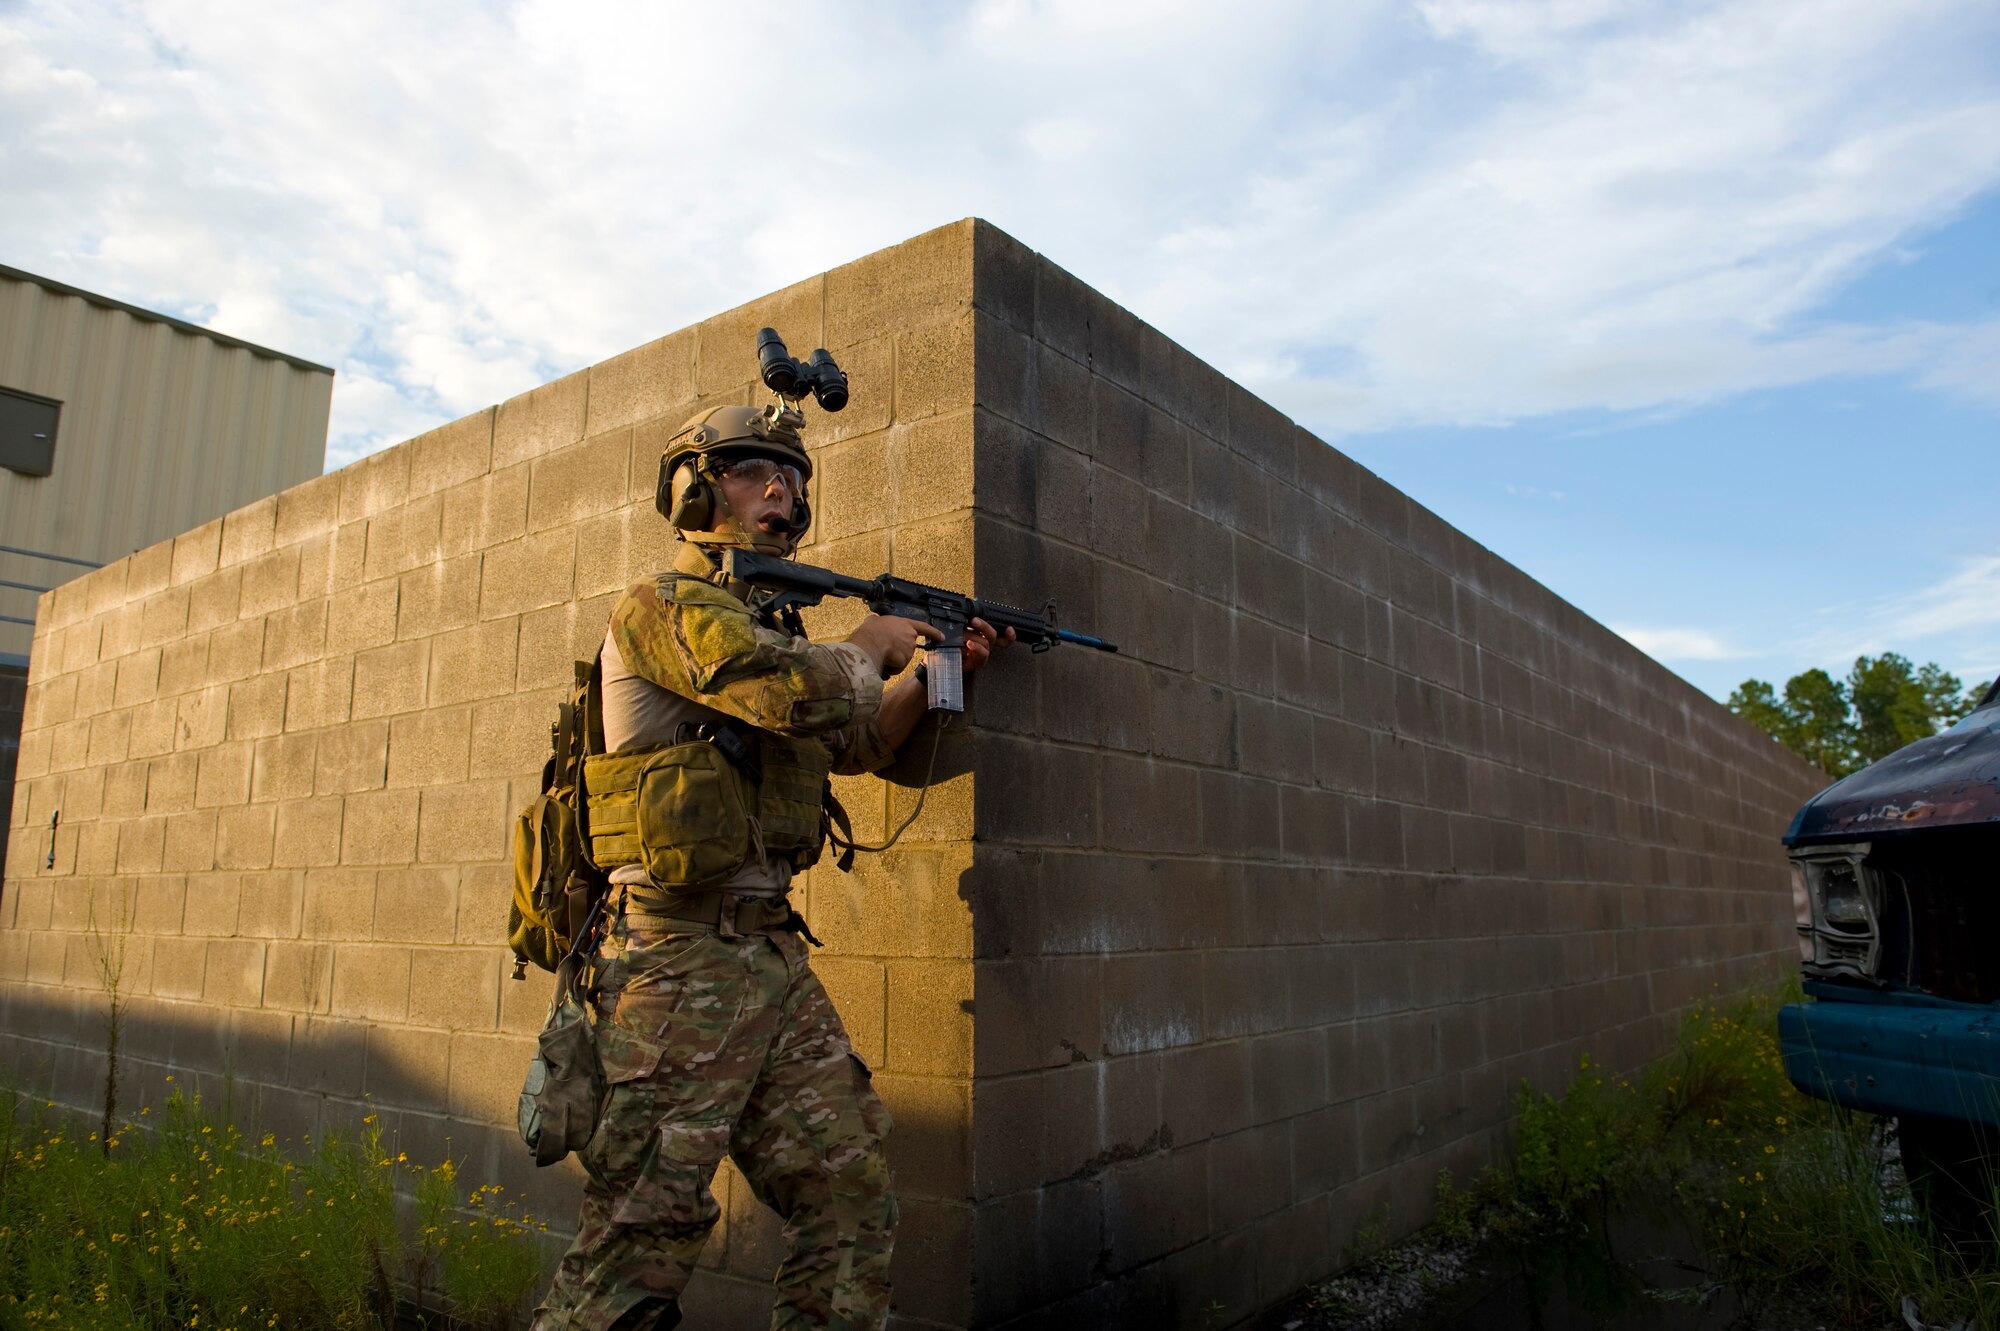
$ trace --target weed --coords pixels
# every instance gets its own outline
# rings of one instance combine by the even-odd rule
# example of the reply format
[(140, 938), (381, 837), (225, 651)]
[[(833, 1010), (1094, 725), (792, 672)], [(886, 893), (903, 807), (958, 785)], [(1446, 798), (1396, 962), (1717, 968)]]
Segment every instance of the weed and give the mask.
[[(1850, 1325), (1905, 1318), (1904, 1301), (1930, 1323), (2000, 1326), (2000, 1235), (1956, 1247), (1917, 1219), (1888, 1164), (1891, 1124), (1800, 1095), (1785, 1075), (1777, 1043), (1776, 1009), (1798, 994), (1790, 987), (1700, 1003), (1687, 1012), (1671, 1052), (1633, 1077), (1610, 1077), (1587, 1056), (1561, 1095), (1543, 1094), (1524, 1084), (1516, 1096), (1517, 1144), (1511, 1160), (1462, 1191), (1442, 1172), (1431, 1238), (1455, 1243), (1484, 1233), (1523, 1256), (1524, 1269), (1547, 1265), (1548, 1254), (1602, 1237), (1612, 1207), (1661, 1204), (1705, 1242), (1712, 1270), (1695, 1291), (1666, 1292), (1666, 1298), (1704, 1298), (1726, 1283), (1751, 1305), (1807, 1293), (1837, 1321)], [(1376, 1256), (1380, 1244), (1361, 1245), (1359, 1234), (1351, 1259)]]
[[(0, 1322), (0, 1326), (81, 1326), (115, 1328), (301, 1328), (307, 1330), (388, 1327), (396, 1316), (398, 1281), (435, 1270), (451, 1326), (504, 1328), (539, 1274), (529, 1220), (483, 1188), (461, 1210), (453, 1168), (421, 1169), (386, 1153), (372, 1115), (357, 1134), (330, 1134), (298, 1160), (287, 1157), (270, 1134), (253, 1143), (203, 1113), (198, 1100), (175, 1093), (144, 1131), (131, 1124), (101, 1142), (95, 1132), (82, 1140), (45, 1108), (0, 1090)], [(397, 1218), (397, 1183), (413, 1175), (420, 1214), (434, 1230), (406, 1246)]]

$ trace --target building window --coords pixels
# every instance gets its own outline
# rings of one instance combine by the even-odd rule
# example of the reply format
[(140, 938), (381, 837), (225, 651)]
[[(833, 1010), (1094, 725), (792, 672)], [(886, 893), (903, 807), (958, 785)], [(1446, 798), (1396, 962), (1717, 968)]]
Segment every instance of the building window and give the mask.
[(0, 388), (0, 466), (31, 476), (47, 476), (51, 474), (61, 404), (54, 400)]

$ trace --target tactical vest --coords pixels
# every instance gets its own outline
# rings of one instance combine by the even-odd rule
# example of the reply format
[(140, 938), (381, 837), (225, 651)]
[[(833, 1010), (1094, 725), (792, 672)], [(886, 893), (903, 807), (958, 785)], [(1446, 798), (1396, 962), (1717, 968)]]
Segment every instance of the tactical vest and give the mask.
[(639, 746), (587, 757), (583, 764), (591, 858), (605, 872), (630, 864), (642, 864), (655, 886), (672, 890), (706, 890), (726, 882), (754, 858), (782, 860), (798, 873), (819, 860), (828, 829), (827, 795), (832, 756), (826, 745), (814, 738), (791, 738), (728, 720), (703, 727), (704, 735), (680, 742)]

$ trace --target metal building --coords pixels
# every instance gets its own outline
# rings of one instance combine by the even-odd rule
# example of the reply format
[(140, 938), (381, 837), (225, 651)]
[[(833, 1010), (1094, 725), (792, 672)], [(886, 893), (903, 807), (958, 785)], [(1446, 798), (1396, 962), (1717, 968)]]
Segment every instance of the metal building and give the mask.
[(0, 809), (9, 809), (36, 596), (63, 581), (316, 475), (323, 469), (332, 369), (0, 264)]

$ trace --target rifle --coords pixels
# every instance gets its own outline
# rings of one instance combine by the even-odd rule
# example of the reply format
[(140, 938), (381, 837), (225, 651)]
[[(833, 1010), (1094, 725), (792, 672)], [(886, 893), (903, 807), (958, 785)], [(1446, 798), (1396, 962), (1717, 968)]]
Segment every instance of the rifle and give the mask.
[(796, 615), (798, 607), (818, 604), (828, 595), (859, 598), (876, 614), (901, 616), (929, 623), (944, 633), (942, 642), (925, 644), (928, 707), (963, 713), (962, 651), (970, 620), (980, 617), (1002, 634), (1010, 628), (1037, 653), (1064, 642), (1111, 652), (1118, 651), (1114, 643), (1057, 627), (1053, 600), (1039, 613), (993, 601), (979, 599), (887, 574), (871, 579), (856, 578), (782, 558), (734, 548), (723, 553), (723, 569), (730, 578), (777, 594), (761, 608)]

